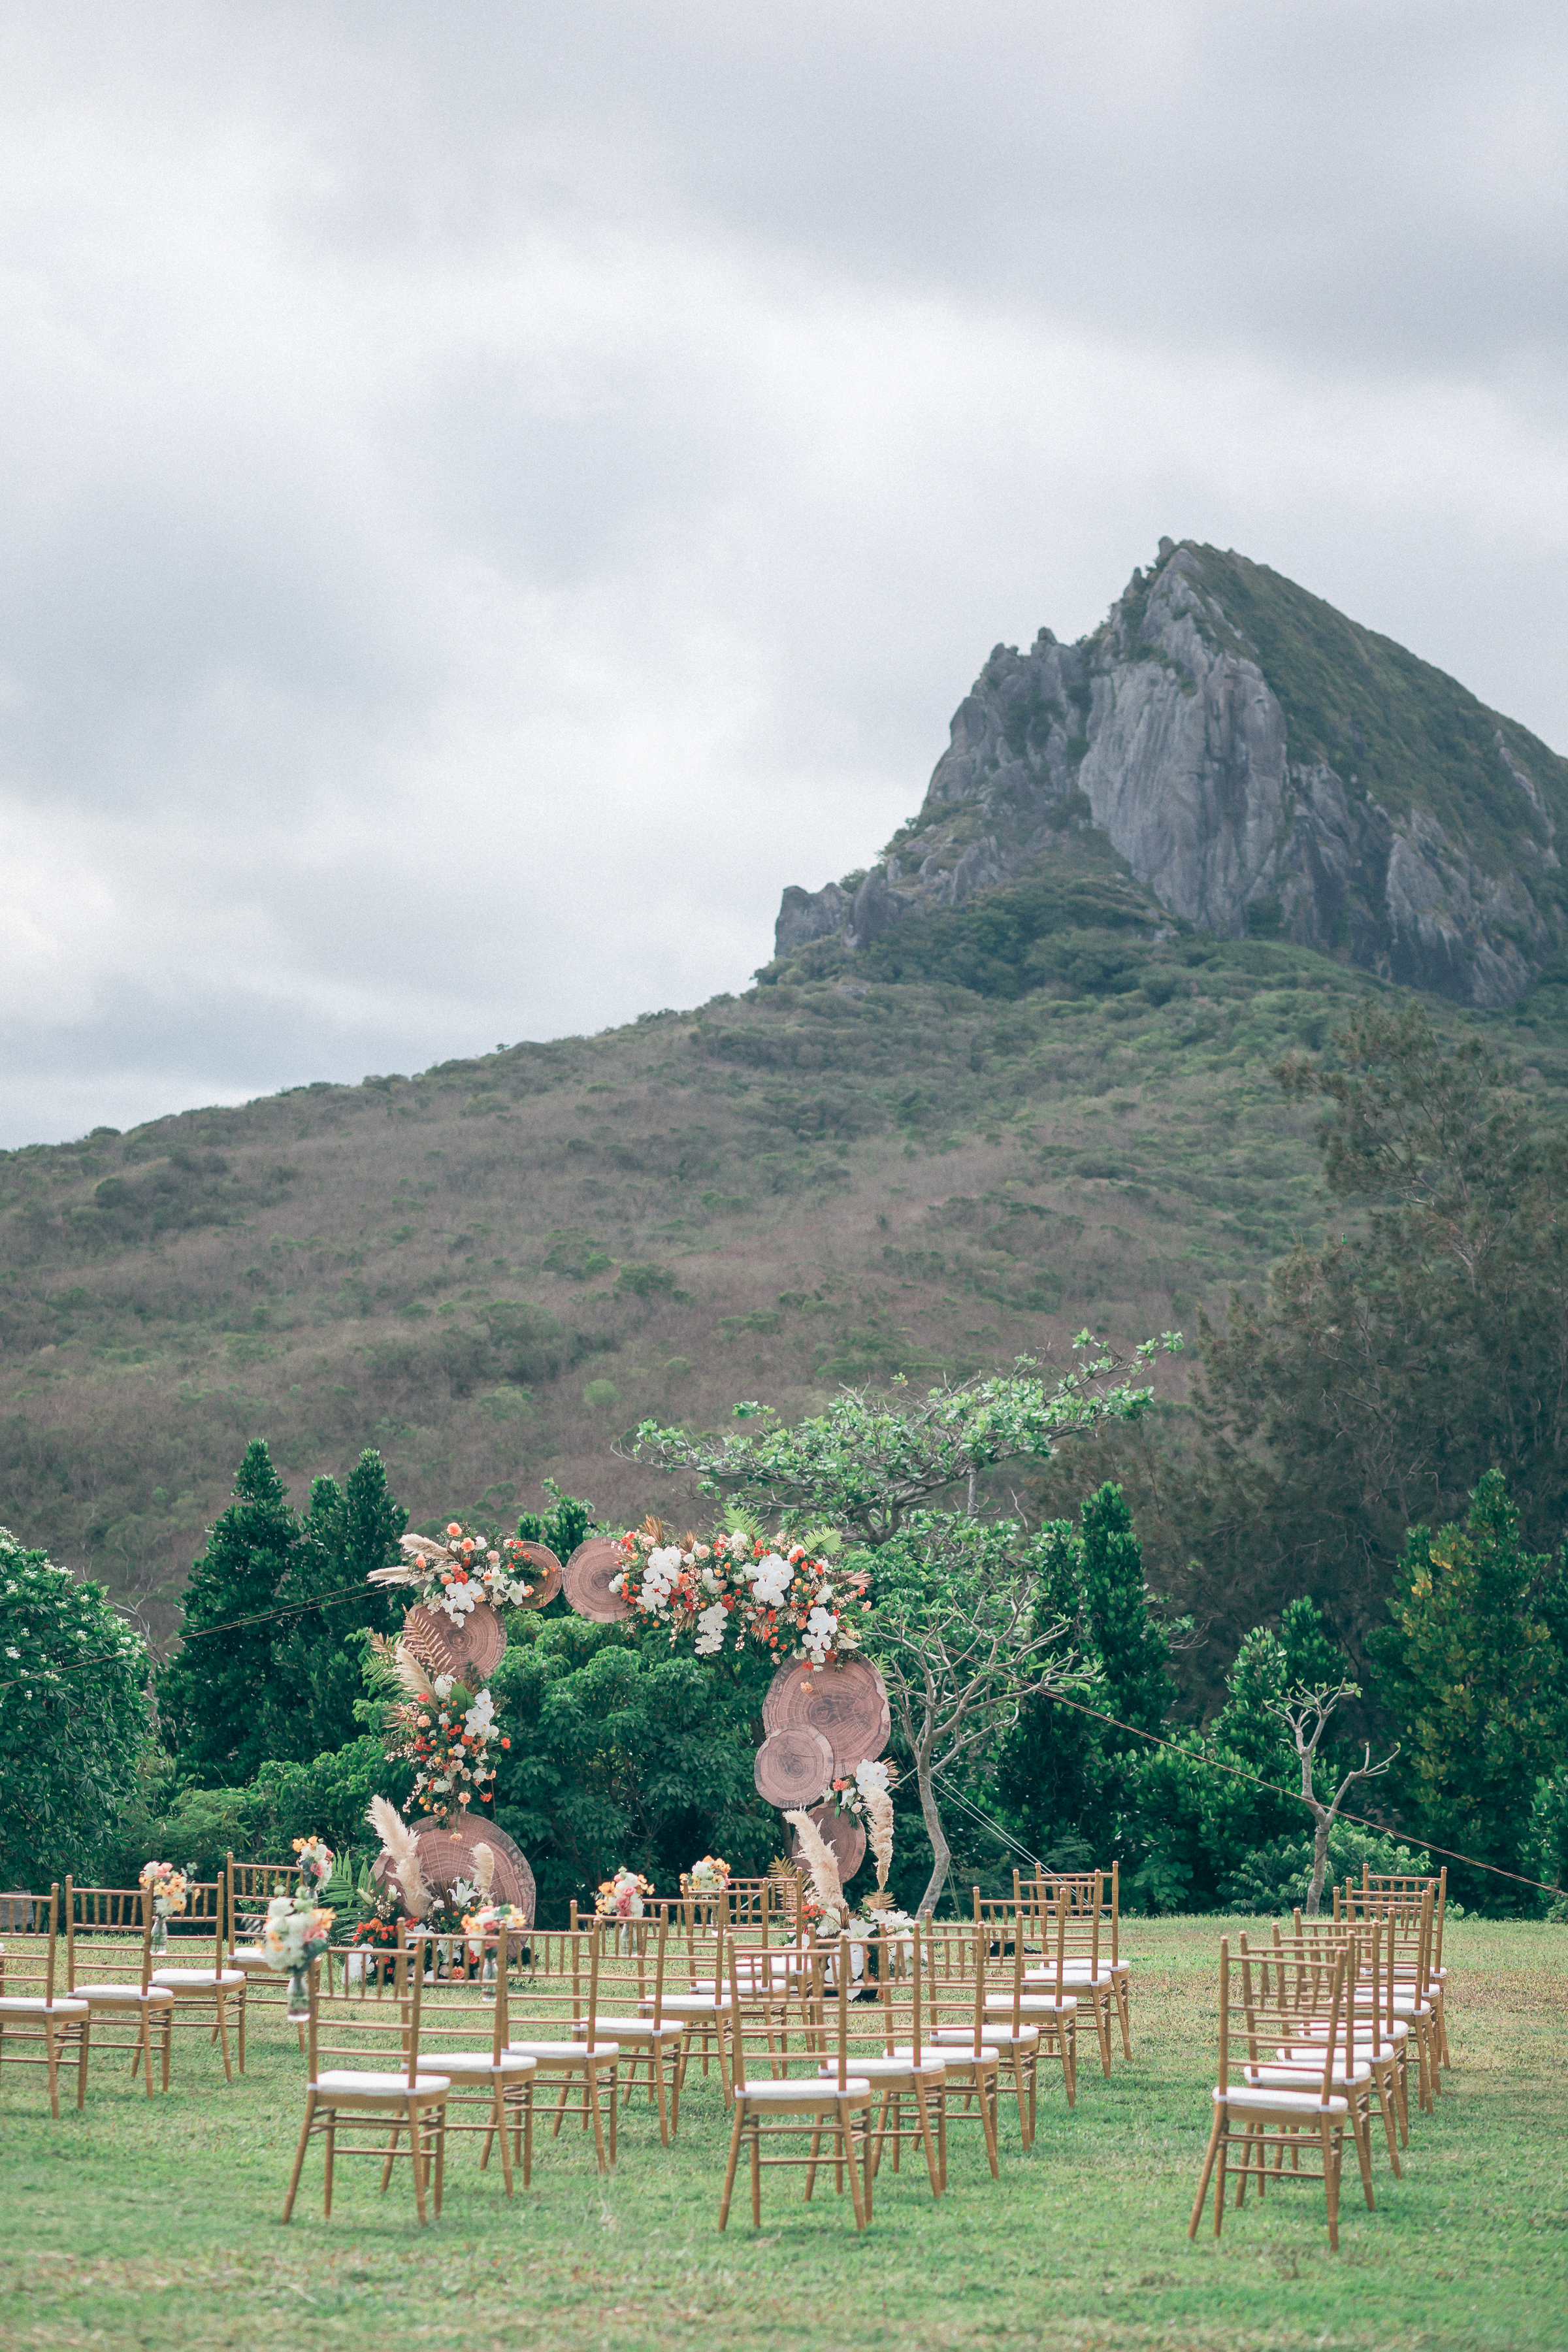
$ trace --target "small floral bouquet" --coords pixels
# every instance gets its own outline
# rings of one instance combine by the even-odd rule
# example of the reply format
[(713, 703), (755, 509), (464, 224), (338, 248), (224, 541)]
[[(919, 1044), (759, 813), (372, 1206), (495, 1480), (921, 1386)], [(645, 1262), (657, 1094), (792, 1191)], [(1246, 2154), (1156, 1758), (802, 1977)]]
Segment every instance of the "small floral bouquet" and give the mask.
[(316, 1905), (308, 1894), (276, 1895), (270, 1900), (262, 1936), (262, 1948), (269, 1966), (289, 1975), (287, 2015), (294, 2022), (309, 2016), (308, 1967), (310, 1963), (326, 1950), (336, 1913)]
[(498, 1548), (486, 1548), (483, 1538), (451, 1521), (440, 1538), (405, 1537), (401, 1539), (402, 1563), (371, 1571), (368, 1580), (374, 1585), (415, 1587), (424, 1606), (443, 1612), (458, 1625), (481, 1602), (498, 1606), (519, 1606), (531, 1599), (534, 1588), (529, 1579), (537, 1574), (520, 1538), (505, 1538)]
[(294, 1839), (292, 1844), (302, 1882), (308, 1887), (320, 1891), (331, 1878), (336, 1857), (333, 1850), (319, 1835), (305, 1839)]
[(624, 1920), (641, 1917), (644, 1914), (644, 1898), (655, 1892), (651, 1882), (640, 1874), (622, 1867), (598, 1886), (595, 1903), (596, 1916)]
[(852, 1775), (833, 1779), (817, 1801), (818, 1806), (831, 1804), (837, 1814), (847, 1813), (860, 1822), (867, 1832), (878, 1867), (878, 1890), (885, 1888), (892, 1853), (894, 1822), (891, 1790), (898, 1783), (885, 1759), (862, 1759)]
[(655, 1517), (618, 1539), (623, 1565), (611, 1580), (611, 1590), (623, 1595), (645, 1619), (668, 1627), (671, 1649), (689, 1634), (698, 1657), (718, 1655), (728, 1644), (738, 1654), (752, 1642), (778, 1663), (797, 1658), (816, 1671), (858, 1646), (866, 1580), (858, 1575), (837, 1582), (831, 1564), (795, 1544), (783, 1553), (743, 1528), (726, 1530), (703, 1542), (692, 1535), (672, 1540)]
[(169, 1864), (159, 1861), (149, 1861), (139, 1874), (139, 1885), (151, 1897), (153, 1917), (151, 1948), (154, 1953), (166, 1952), (168, 1948), (168, 1919), (185, 1911), (188, 1876)]
[(698, 1860), (689, 1872), (681, 1873), (680, 1885), (684, 1895), (705, 1897), (714, 1896), (723, 1892), (731, 1874), (729, 1864), (721, 1858), (706, 1855)]
[(471, 1963), (482, 1963), (484, 1981), (492, 1982), (496, 1973), (496, 1940), (503, 1932), (509, 1937), (528, 1930), (529, 1923), (522, 1911), (511, 1904), (488, 1904), (463, 1916), (462, 1926), (468, 1937), (468, 1952)]

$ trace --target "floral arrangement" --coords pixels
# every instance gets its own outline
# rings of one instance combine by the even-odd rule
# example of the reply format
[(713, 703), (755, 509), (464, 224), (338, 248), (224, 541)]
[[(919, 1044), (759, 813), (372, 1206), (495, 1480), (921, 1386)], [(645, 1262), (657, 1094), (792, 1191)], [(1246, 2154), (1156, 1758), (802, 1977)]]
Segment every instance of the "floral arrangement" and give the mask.
[(144, 1864), (139, 1875), (139, 1885), (150, 1895), (153, 1916), (151, 1946), (154, 1952), (166, 1952), (168, 1948), (168, 1922), (170, 1917), (184, 1913), (189, 1875), (169, 1864), (154, 1860)]
[(399, 1922), (379, 1916), (372, 1916), (359, 1921), (349, 1940), (351, 1948), (392, 1951), (395, 1949), (399, 1935)]
[(527, 1580), (536, 1573), (519, 1538), (505, 1538), (499, 1547), (486, 1548), (483, 1539), (457, 1522), (450, 1522), (440, 1538), (404, 1537), (399, 1544), (404, 1556), (401, 1563), (372, 1571), (368, 1580), (373, 1585), (414, 1587), (424, 1606), (443, 1612), (457, 1624), (482, 1601), (499, 1606), (519, 1606), (532, 1598), (533, 1585)]
[(287, 2016), (295, 2021), (309, 2014), (307, 1970), (309, 1963), (326, 1950), (336, 1913), (315, 1904), (309, 1895), (275, 1895), (269, 1903), (262, 1936), (262, 1948), (270, 1966), (289, 1975)]
[(301, 1878), (306, 1885), (319, 1891), (331, 1878), (336, 1857), (334, 1851), (319, 1835), (305, 1839), (294, 1839), (292, 1844)]
[(727, 1885), (731, 1874), (729, 1864), (721, 1858), (706, 1855), (698, 1860), (689, 1872), (681, 1873), (680, 1883), (682, 1893), (689, 1895), (710, 1896), (721, 1893)]
[(887, 1762), (881, 1759), (864, 1759), (855, 1767), (854, 1775), (833, 1779), (817, 1801), (819, 1807), (830, 1803), (837, 1813), (847, 1813), (859, 1820), (866, 1829), (878, 1867), (878, 1892), (885, 1888), (892, 1854), (894, 1819), (890, 1790), (898, 1784)]
[(653, 1885), (646, 1877), (622, 1867), (598, 1886), (595, 1903), (595, 1915), (600, 1917), (626, 1919), (641, 1917), (644, 1914), (644, 1897), (654, 1894)]
[(491, 1750), (510, 1748), (510, 1737), (500, 1735), (490, 1693), (485, 1688), (473, 1696), (467, 1686), (447, 1675), (433, 1675), (403, 1637), (394, 1643), (373, 1633), (369, 1654), (376, 1678), (394, 1696), (382, 1722), (388, 1759), (412, 1760), (416, 1768), (414, 1799), (422, 1811), (460, 1813), (476, 1797), (483, 1804), (492, 1803), (496, 1768)]
[(691, 1534), (675, 1541), (652, 1517), (618, 1539), (623, 1565), (611, 1580), (611, 1590), (623, 1595), (645, 1619), (668, 1627), (672, 1649), (689, 1634), (698, 1657), (718, 1655), (728, 1644), (738, 1654), (752, 1641), (779, 1663), (796, 1658), (817, 1671), (858, 1646), (866, 1579), (860, 1575), (837, 1581), (828, 1560), (812, 1556), (798, 1543), (782, 1552), (742, 1528), (721, 1532), (702, 1542)]

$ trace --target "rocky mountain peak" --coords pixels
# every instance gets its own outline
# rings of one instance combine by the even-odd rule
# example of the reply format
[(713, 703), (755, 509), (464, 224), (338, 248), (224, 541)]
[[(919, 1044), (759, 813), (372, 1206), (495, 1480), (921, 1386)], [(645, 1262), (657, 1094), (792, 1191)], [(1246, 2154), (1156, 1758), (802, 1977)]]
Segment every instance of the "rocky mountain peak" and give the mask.
[(1396, 981), (1482, 1006), (1512, 1002), (1561, 944), (1568, 912), (1554, 831), (1568, 819), (1568, 762), (1436, 669), (1278, 575), (1231, 552), (1162, 538), (1156, 564), (1133, 575), (1100, 629), (1069, 646), (1043, 627), (1027, 652), (997, 645), (956, 713), (919, 814), (896, 834), (870, 871), (819, 890), (785, 889), (774, 934), (779, 958), (835, 934), (854, 952), (897, 923), (962, 903), (1054, 856), (1074, 830), (1098, 829), (1161, 908), (1217, 936), (1282, 936)]

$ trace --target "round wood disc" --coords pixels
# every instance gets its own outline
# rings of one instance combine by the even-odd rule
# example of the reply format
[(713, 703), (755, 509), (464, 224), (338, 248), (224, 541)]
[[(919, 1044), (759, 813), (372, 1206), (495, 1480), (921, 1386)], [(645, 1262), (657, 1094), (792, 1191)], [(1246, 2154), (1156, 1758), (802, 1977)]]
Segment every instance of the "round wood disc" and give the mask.
[[(830, 1803), (810, 1809), (809, 1816), (825, 1842), (834, 1853), (841, 1883), (847, 1885), (858, 1870), (867, 1852), (867, 1840), (864, 1827), (851, 1813), (837, 1814)], [(804, 1864), (798, 1832), (792, 1831), (792, 1859)]]
[[(426, 1878), (434, 1886), (449, 1888), (459, 1876), (474, 1883), (478, 1870), (473, 1849), (481, 1843), (489, 1846), (495, 1858), (489, 1899), (515, 1905), (531, 1927), (535, 1916), (536, 1887), (530, 1865), (511, 1837), (490, 1822), (479, 1818), (462, 1821), (455, 1831), (443, 1821), (425, 1820), (412, 1825)], [(383, 1848), (372, 1871), (377, 1880), (386, 1877), (391, 1860)]]
[(480, 1688), (499, 1664), (506, 1650), (506, 1633), (500, 1619), (489, 1603), (479, 1602), (460, 1621), (451, 1619), (444, 1610), (418, 1605), (409, 1612), (405, 1622), (441, 1663), (441, 1671), (463, 1682), (472, 1692)]
[(521, 1546), (522, 1554), (529, 1563), (531, 1573), (529, 1579), (531, 1589), (530, 1600), (519, 1605), (531, 1610), (540, 1610), (547, 1605), (562, 1589), (563, 1571), (562, 1564), (552, 1551), (544, 1544), (528, 1543)]
[(762, 1707), (764, 1727), (770, 1733), (804, 1724), (822, 1732), (832, 1748), (835, 1772), (851, 1772), (858, 1762), (881, 1757), (890, 1738), (890, 1709), (880, 1673), (865, 1660), (853, 1659), (816, 1671), (798, 1664), (781, 1668), (771, 1685)]
[(782, 1810), (810, 1805), (818, 1800), (833, 1776), (833, 1753), (827, 1738), (810, 1726), (797, 1724), (770, 1734), (757, 1750), (754, 1764), (754, 1784), (765, 1801)]
[(617, 1544), (609, 1538), (590, 1538), (575, 1549), (563, 1570), (563, 1589), (569, 1604), (574, 1612), (595, 1622), (611, 1622), (634, 1613), (634, 1604), (620, 1593), (610, 1591), (610, 1581), (625, 1565)]

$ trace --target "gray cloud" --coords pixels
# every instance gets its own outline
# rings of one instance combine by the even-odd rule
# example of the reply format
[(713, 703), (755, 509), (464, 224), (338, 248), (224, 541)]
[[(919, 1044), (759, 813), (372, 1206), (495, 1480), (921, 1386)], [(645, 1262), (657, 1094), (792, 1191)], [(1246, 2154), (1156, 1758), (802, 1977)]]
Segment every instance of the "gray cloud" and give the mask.
[(932, 8), (605, 6), (45, 8), (40, 0), (0, 34), (0, 262), (7, 289), (0, 572), (0, 1143), (50, 1138), (172, 1108), (582, 1028), (741, 984), (766, 950), (779, 887), (858, 865), (919, 799), (953, 707), (991, 643), (1089, 627), (1163, 530), (1238, 545), (1411, 646), (1561, 745), (1568, 714), (1556, 620), (1567, 511), (1562, 11), (1419, 5)]

